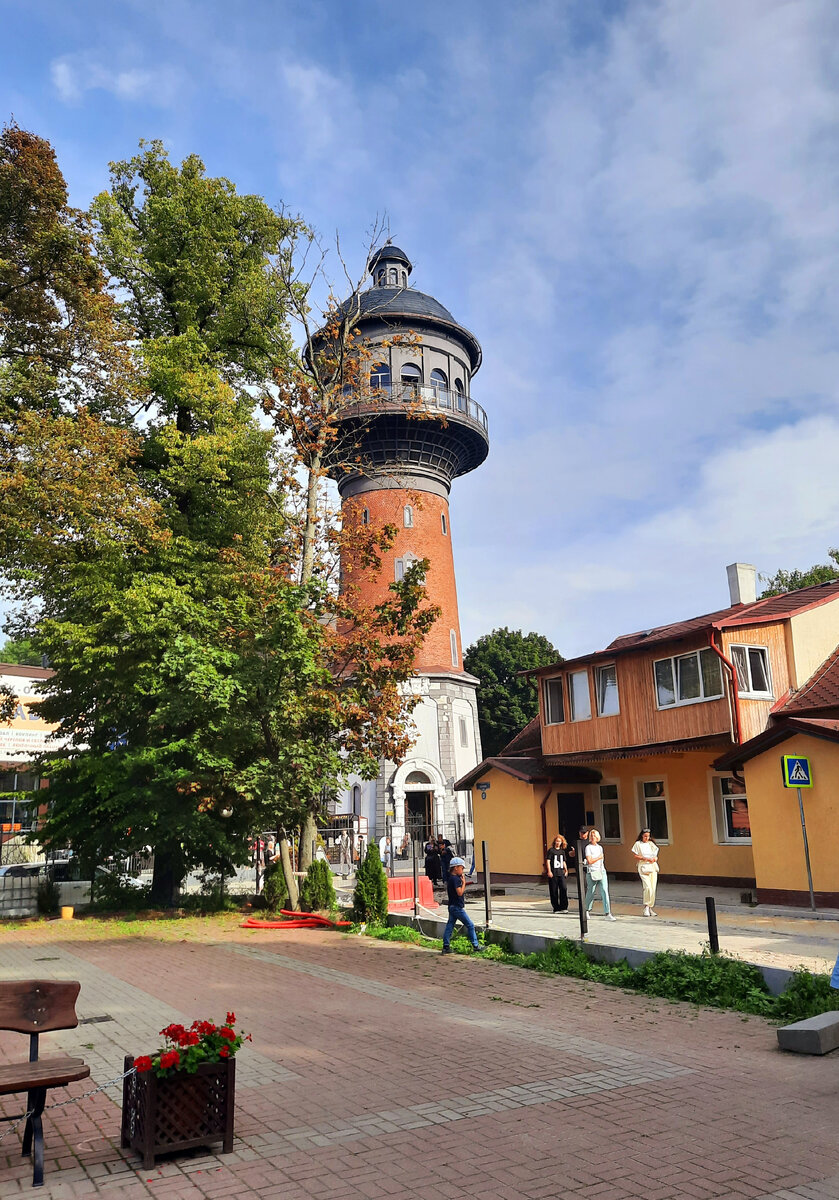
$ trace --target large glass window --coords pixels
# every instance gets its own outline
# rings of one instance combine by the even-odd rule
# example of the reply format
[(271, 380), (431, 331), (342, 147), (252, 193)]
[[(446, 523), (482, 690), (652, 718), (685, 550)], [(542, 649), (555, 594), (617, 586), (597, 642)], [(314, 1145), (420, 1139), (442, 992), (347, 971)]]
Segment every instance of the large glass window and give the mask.
[(614, 663), (596, 668), (597, 711), (599, 716), (615, 715), (619, 713), (619, 700), (616, 667)]
[(713, 650), (708, 648), (686, 654), (656, 661), (653, 666), (658, 708), (717, 699), (723, 696), (723, 681), (719, 659)]
[(568, 673), (568, 680), (570, 717), (572, 721), (585, 720), (591, 718), (591, 706), (588, 675), (587, 670)]
[(772, 691), (767, 648), (762, 647), (739, 645), (732, 645), (731, 650), (731, 657), (737, 673), (738, 681), (738, 693), (742, 696), (760, 696), (771, 698)]
[(402, 366), (401, 373), (401, 382), (414, 388), (419, 388), (422, 378), (420, 368), (414, 364), (409, 363)]
[(374, 365), (371, 369), (370, 381), (371, 389), (375, 390), (389, 387), (391, 380), (391, 373), (388, 363), (379, 363)]
[(432, 369), (430, 376), (430, 381), (436, 397), (445, 396), (448, 391), (448, 380), (446, 375), (441, 369)]
[(543, 698), (546, 724), (555, 724), (564, 722), (564, 705), (562, 683), (562, 678), (543, 680)]
[(732, 777), (716, 777), (714, 783), (716, 822), (719, 842), (741, 844), (751, 842), (751, 834), (747, 795), (745, 785)]
[(644, 780), (639, 783), (639, 793), (640, 811), (642, 826), (650, 829), (652, 837), (658, 842), (669, 841), (669, 817), (666, 790), (664, 780)]

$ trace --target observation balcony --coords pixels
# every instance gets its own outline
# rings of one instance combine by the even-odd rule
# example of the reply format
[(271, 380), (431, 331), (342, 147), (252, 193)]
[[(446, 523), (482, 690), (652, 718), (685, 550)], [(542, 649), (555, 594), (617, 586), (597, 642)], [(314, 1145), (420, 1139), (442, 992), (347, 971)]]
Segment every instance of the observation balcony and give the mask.
[(349, 416), (369, 415), (378, 411), (386, 412), (396, 408), (409, 414), (412, 409), (417, 410), (417, 419), (423, 419), (435, 412), (475, 427), (488, 436), (488, 419), (485, 410), (476, 402), (463, 394), (441, 386), (425, 386), (402, 382), (371, 387), (356, 404), (350, 406), (346, 411)]

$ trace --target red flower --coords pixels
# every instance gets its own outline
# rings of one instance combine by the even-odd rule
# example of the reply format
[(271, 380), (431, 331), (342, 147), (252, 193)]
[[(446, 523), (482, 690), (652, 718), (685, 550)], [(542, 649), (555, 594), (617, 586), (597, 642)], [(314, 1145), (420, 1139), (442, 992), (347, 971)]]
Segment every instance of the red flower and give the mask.
[(234, 1012), (228, 1012), (226, 1015), (226, 1021), (228, 1026), (234, 1025), (236, 1021), (236, 1017)]
[(167, 1069), (170, 1067), (175, 1067), (180, 1065), (180, 1054), (176, 1049), (162, 1053), (160, 1057), (160, 1068)]
[(200, 1043), (201, 1039), (198, 1032), (194, 1031), (185, 1031), (178, 1040), (181, 1047), (187, 1047), (197, 1045)]
[(180, 1024), (171, 1024), (160, 1031), (161, 1036), (165, 1037), (169, 1040), (177, 1042), (183, 1035), (185, 1031), (184, 1026)]
[(222, 1046), (219, 1050), (219, 1054), (221, 1058), (226, 1058), (230, 1056), (230, 1051), (228, 1046)]
[(218, 1030), (220, 1036), (228, 1040), (234, 1040), (236, 1036), (235, 1031), (227, 1025)]
[(148, 1056), (140, 1056), (136, 1058), (134, 1063), (135, 1069), (138, 1073), (142, 1073), (150, 1071), (152, 1068), (152, 1059)]

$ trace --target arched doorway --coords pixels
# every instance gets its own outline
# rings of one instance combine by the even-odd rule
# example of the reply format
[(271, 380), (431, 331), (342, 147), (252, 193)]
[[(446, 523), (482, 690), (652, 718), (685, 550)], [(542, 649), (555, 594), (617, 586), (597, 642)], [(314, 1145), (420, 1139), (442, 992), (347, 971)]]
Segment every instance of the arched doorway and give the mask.
[(404, 782), (405, 798), (405, 817), (407, 831), (413, 841), (425, 841), (432, 831), (433, 815), (433, 789), (431, 780), (425, 772), (413, 770), (407, 776)]

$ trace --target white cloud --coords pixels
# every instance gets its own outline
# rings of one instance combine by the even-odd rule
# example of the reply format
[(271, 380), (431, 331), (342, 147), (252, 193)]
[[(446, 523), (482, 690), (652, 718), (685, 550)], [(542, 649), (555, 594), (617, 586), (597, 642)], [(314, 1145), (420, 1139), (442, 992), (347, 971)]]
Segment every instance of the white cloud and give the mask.
[(143, 102), (159, 107), (169, 107), (183, 86), (183, 75), (179, 70), (167, 66), (145, 69), (136, 66), (121, 68), (108, 64), (92, 51), (82, 51), (55, 59), (49, 64), (52, 82), (62, 101), (69, 104), (78, 104), (88, 91), (100, 90), (108, 92), (125, 102)]

